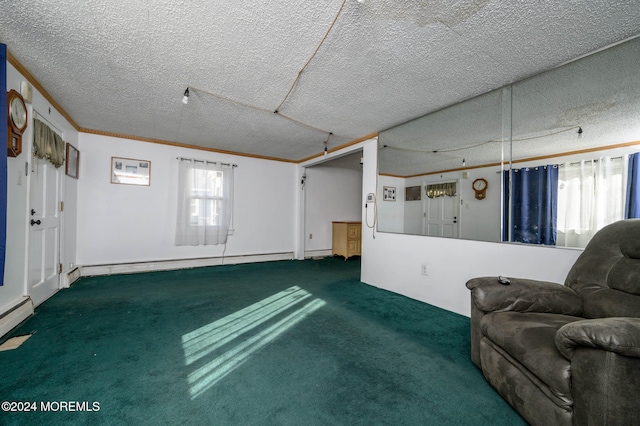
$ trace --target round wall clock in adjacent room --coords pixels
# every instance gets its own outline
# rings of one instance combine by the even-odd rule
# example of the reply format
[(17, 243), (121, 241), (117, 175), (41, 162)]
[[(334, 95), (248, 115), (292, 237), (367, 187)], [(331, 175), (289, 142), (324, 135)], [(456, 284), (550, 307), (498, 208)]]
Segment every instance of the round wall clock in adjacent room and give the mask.
[(475, 198), (479, 200), (485, 199), (486, 195), (486, 190), (488, 186), (487, 180), (483, 178), (479, 178), (475, 180), (474, 179), (472, 186), (475, 192)]
[(8, 157), (16, 157), (22, 152), (22, 135), (27, 126), (27, 110), (26, 105), (21, 95), (15, 90), (11, 90), (7, 95), (8, 117)]

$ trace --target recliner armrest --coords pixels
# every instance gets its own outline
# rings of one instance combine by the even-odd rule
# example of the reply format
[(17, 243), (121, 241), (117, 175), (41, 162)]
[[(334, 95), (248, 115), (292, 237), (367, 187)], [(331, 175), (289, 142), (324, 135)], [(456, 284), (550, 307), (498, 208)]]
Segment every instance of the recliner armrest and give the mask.
[(586, 347), (599, 349), (616, 353), (624, 356), (640, 358), (640, 318), (626, 317), (605, 318), (581, 320), (567, 324), (560, 328), (556, 334), (555, 341), (559, 350), (567, 359), (571, 360), (577, 347)]
[(469, 280), (466, 285), (471, 291), (472, 298), (477, 308), (484, 312), (502, 312), (506, 311), (527, 312), (552, 313), (568, 315), (580, 315), (582, 311), (582, 301), (579, 295), (569, 287), (556, 283), (526, 279), (510, 278), (511, 284), (507, 285), (500, 284), (496, 277), (481, 277)]

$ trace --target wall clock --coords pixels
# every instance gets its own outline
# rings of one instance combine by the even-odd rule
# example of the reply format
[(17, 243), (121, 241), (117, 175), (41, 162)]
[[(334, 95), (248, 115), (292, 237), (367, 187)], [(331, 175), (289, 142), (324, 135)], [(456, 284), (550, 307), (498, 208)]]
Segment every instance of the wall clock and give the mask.
[(22, 135), (27, 126), (27, 111), (26, 106), (22, 97), (16, 90), (11, 90), (7, 95), (8, 117), (8, 157), (16, 157), (22, 152)]
[(488, 186), (488, 185), (487, 181), (483, 178), (479, 178), (475, 180), (474, 179), (472, 186), (475, 192), (475, 197), (476, 199), (481, 200), (485, 198), (486, 196), (486, 190)]

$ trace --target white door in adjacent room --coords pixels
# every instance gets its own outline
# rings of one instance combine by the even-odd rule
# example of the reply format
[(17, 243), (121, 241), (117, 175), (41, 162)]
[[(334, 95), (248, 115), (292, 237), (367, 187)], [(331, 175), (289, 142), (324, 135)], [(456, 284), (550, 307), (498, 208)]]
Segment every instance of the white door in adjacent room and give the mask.
[[(460, 197), (457, 191), (455, 196), (442, 196), (431, 198), (425, 196), (423, 216), (423, 235), (445, 237), (455, 238), (459, 237), (459, 209)], [(425, 183), (422, 188), (426, 188)]]
[(60, 279), (60, 192), (62, 176), (62, 167), (56, 168), (48, 161), (34, 157), (31, 169), (30, 194), (29, 245), (27, 291), (36, 305), (40, 304), (52, 295), (59, 289)]

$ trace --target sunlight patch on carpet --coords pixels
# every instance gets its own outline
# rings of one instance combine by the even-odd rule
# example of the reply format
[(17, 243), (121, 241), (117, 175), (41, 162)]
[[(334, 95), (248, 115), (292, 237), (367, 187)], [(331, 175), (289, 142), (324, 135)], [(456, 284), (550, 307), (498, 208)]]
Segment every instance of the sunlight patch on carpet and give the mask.
[[(213, 358), (189, 374), (187, 379), (190, 386), (191, 396), (193, 400), (209, 389), (243, 363), (252, 355), (312, 313), (326, 304), (322, 299), (315, 299), (303, 305), (312, 295), (299, 287), (294, 286), (182, 336), (182, 343), (186, 365), (190, 365), (197, 361), (204, 360), (208, 357)], [(236, 339), (242, 340), (219, 355), (214, 354), (226, 345), (232, 345)], [(285, 316), (269, 326), (267, 321), (276, 320), (278, 316)], [(257, 330), (251, 335), (247, 332)]]
[(28, 339), (33, 335), (31, 334), (27, 334), (29, 335), (25, 335), (13, 337), (4, 342), (0, 347), (0, 351), (4, 351), (17, 349), (20, 346)]

